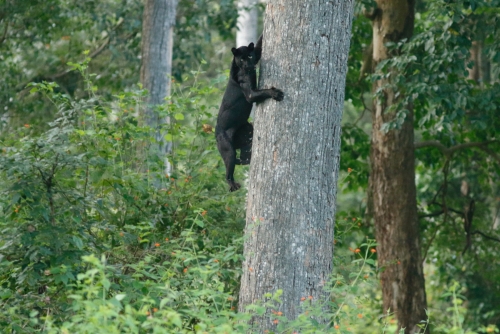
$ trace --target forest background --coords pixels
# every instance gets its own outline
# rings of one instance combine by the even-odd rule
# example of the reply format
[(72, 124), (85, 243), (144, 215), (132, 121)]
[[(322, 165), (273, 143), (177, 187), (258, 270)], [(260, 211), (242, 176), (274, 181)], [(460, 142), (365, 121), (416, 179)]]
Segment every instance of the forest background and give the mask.
[[(273, 305), (256, 305), (246, 313), (236, 313), (242, 256), (242, 243), (245, 212), (245, 191), (228, 193), (212, 129), (227, 77), (236, 30), (237, 10), (234, 1), (179, 0), (174, 31), (171, 96), (156, 111), (171, 120), (165, 126), (166, 140), (173, 143), (169, 159), (173, 171), (165, 175), (162, 158), (141, 154), (155, 142), (152, 130), (137, 120), (145, 106), (146, 93), (139, 84), (143, 1), (3, 0), (0, 6), (0, 230), (0, 327), (3, 332), (27, 333), (36, 332), (244, 332), (250, 330), (244, 321), (254, 312), (272, 309)], [(395, 91), (406, 97), (401, 105), (411, 104), (414, 110), (415, 164), (419, 229), (424, 267), (430, 329), (438, 333), (496, 333), (500, 324), (500, 191), (499, 186), (500, 158), (498, 138), (500, 109), (500, 9), (498, 1), (417, 1), (413, 38), (395, 46), (398, 55), (370, 70), (372, 24), (364, 14), (374, 4), (366, 0), (356, 5), (348, 67), (342, 135), (341, 177), (338, 185), (335, 251), (332, 322), (331, 331), (345, 333), (394, 332), (395, 318), (383, 313), (369, 190), (372, 82), (393, 74)], [(316, 332), (319, 325), (306, 316), (290, 323), (279, 311), (270, 314), (281, 332), (300, 327), (300, 332)], [(386, 124), (387, 130), (400, 127), (405, 115), (404, 107), (396, 107), (396, 120)], [(318, 312), (314, 304), (304, 300), (304, 312)], [(238, 166), (236, 179), (243, 180), (248, 169)]]

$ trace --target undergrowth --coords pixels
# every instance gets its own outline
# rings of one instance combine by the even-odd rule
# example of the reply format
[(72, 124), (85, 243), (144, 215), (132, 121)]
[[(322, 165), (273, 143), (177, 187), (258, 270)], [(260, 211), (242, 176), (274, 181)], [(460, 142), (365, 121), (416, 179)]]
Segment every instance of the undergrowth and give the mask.
[[(276, 333), (393, 333), (397, 327), (391, 314), (381, 315), (376, 265), (376, 243), (356, 231), (360, 220), (337, 217), (335, 271), (325, 288), (329, 293), (328, 300), (314, 301), (305, 296), (301, 301), (304, 314), (290, 321), (278, 309), (280, 291), (264, 296), (264, 301), (250, 306), (245, 313), (236, 313), (241, 272), (245, 191), (229, 193), (224, 178), (224, 168), (216, 150), (212, 126), (226, 75), (206, 83), (193, 79), (190, 88), (174, 84), (174, 94), (156, 111), (171, 120), (162, 129), (165, 140), (173, 141), (172, 152), (167, 156), (174, 172), (165, 175), (164, 160), (154, 152), (153, 130), (143, 125), (140, 118), (146, 91), (140, 90), (118, 94), (110, 102), (100, 98), (87, 69), (88, 59), (82, 64), (70, 64), (84, 76), (89, 98), (76, 101), (53, 91), (57, 84), (44, 82), (32, 84), (31, 94), (52, 101), (56, 115), (47, 131), (37, 135), (29, 123), (15, 133), (2, 135), (0, 161), (0, 303), (0, 330), (7, 333), (248, 333), (253, 331), (247, 322), (253, 314), (264, 314), (270, 309)], [(438, 316), (434, 333), (459, 333), (498, 332), (494, 326), (468, 332), (462, 328), (465, 309), (459, 287), (452, 283), (444, 296), (449, 306), (449, 318)], [(238, 168), (239, 179), (243, 179), (245, 168)], [(434, 316), (429, 312), (431, 325)], [(195, 79), (202, 72), (194, 72)]]

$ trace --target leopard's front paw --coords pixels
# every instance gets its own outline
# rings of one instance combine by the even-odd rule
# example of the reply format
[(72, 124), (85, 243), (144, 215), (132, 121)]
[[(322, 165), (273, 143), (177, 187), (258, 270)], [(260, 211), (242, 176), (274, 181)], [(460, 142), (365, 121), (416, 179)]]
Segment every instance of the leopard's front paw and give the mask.
[(282, 101), (284, 98), (284, 92), (279, 89), (275, 88), (276, 87), (271, 87), (272, 93), (272, 98), (277, 101)]

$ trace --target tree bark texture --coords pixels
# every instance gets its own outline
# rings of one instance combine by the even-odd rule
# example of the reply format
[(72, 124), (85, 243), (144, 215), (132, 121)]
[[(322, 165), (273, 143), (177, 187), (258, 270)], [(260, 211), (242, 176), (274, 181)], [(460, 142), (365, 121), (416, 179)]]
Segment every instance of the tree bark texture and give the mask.
[(238, 0), (238, 15), (237, 24), (236, 43), (236, 47), (245, 46), (252, 42), (256, 43), (258, 38), (257, 34), (258, 16), (257, 6), (258, 2), (257, 0)]
[[(300, 0), (274, 0), (267, 3), (264, 32), (263, 53), (261, 64), (261, 87), (268, 88), (274, 86), (283, 90), (286, 96), (282, 102), (269, 100), (258, 106), (255, 117), (252, 156), (249, 180), (244, 252), (245, 257), (240, 294), (239, 308), (241, 312), (248, 305), (262, 299), (265, 293), (283, 290), (279, 310), (291, 320), (301, 313), (301, 298), (311, 296), (315, 301), (325, 296), (322, 287), (332, 272), (333, 241), (337, 183), (339, 169), (341, 122), (344, 100), (345, 83), (353, 10), (353, 0), (321, 0), (312, 2)], [(252, 320), (262, 330), (274, 328), (268, 318)]]
[[(372, 141), (371, 142), (371, 181), (373, 200), (373, 215), (376, 232), (378, 261), (383, 294), (383, 313), (394, 312), (400, 328), (406, 328), (404, 333), (419, 333), (419, 321), (428, 319), (425, 313), (427, 307), (423, 271), (416, 200), (413, 113), (411, 106), (407, 106), (409, 112), (401, 128), (387, 132), (382, 131), (382, 125), (393, 120), (396, 112), (390, 112), (386, 109), (397, 101), (395, 91), (382, 87), (388, 83), (387, 78), (374, 83), (374, 92), (383, 88), (383, 99), (375, 99), (374, 104)], [(412, 36), (414, 24), (414, 0), (376, 0), (378, 7), (373, 22), (373, 66), (392, 56), (386, 46), (388, 42), (397, 42)]]
[[(176, 9), (178, 0), (146, 0), (143, 15), (142, 44), (142, 63), (140, 77), (141, 82), (143, 86), (149, 93), (144, 118), (145, 124), (155, 129), (155, 137), (158, 144), (158, 154), (163, 155), (169, 153), (171, 145), (164, 138), (164, 133), (160, 130), (165, 124), (169, 122), (169, 118), (159, 115), (155, 110), (155, 106), (165, 103), (165, 97), (170, 94), (170, 79), (172, 64), (173, 36), (173, 28), (175, 24)], [(169, 171), (169, 165), (166, 159), (165, 164), (167, 174)]]

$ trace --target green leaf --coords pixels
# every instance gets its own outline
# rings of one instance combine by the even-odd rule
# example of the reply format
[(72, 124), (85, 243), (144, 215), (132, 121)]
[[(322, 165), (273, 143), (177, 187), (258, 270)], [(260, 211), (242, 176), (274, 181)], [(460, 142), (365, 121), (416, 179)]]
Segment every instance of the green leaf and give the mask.
[(19, 193), (14, 193), (12, 196), (12, 204), (17, 204), (20, 198), (21, 198), (21, 194)]
[(161, 300), (160, 303), (159, 308), (162, 309), (163, 309), (163, 308), (169, 301), (169, 299), (165, 298)]
[(10, 298), (12, 295), (12, 291), (10, 290), (4, 289), (6, 290), (1, 290), (0, 293), (0, 298), (5, 299)]
[(126, 296), (126, 294), (117, 294), (116, 296), (115, 294), (115, 299), (119, 301), (123, 300)]
[(111, 284), (109, 280), (107, 279), (103, 279), (102, 282), (103, 287), (107, 290), (109, 290)]
[(174, 116), (175, 119), (178, 120), (184, 120), (184, 115), (181, 113), (176, 113)]
[(83, 243), (82, 239), (77, 236), (74, 236), (72, 237), (74, 245), (80, 250), (84, 249), (83, 248)]
[(172, 323), (173, 324), (178, 327), (181, 328), (182, 326), (182, 320), (179, 314), (177, 313), (173, 313), (173, 311), (170, 315), (170, 319)]

